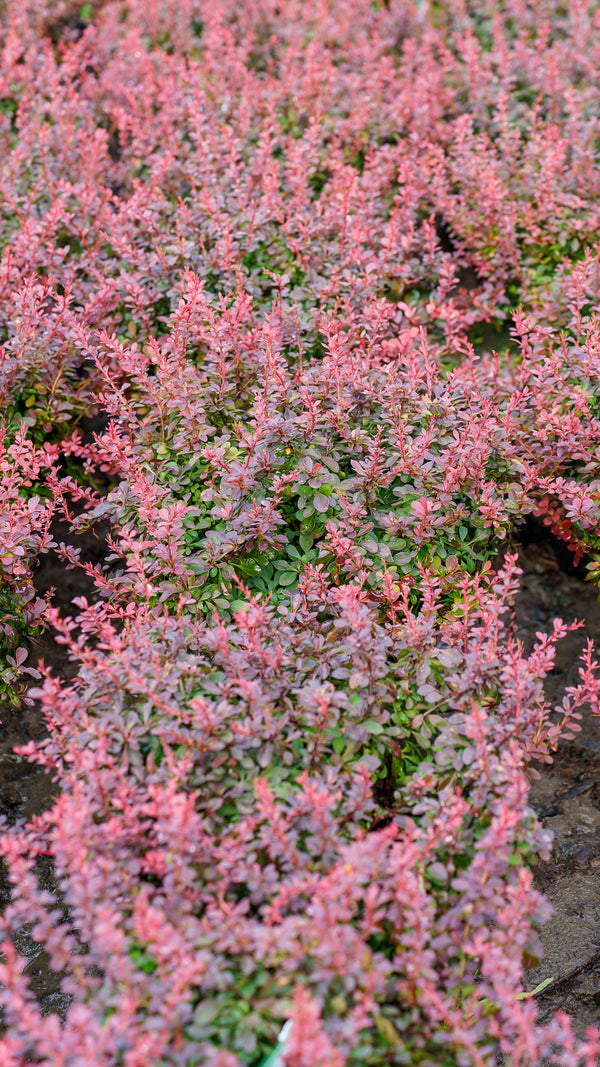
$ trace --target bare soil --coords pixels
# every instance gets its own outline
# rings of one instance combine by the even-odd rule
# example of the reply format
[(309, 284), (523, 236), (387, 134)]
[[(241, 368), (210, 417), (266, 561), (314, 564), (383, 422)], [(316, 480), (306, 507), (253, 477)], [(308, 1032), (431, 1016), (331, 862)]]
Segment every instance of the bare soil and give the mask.
[[(23, 705), (17, 710), (0, 701), (0, 817), (12, 824), (22, 819), (28, 819), (49, 807), (58, 791), (56, 783), (40, 768), (14, 753), (14, 747), (32, 740), (39, 740), (46, 735), (45, 720), (39, 703)], [(64, 564), (53, 551), (40, 558), (35, 575), (35, 585), (39, 595), (51, 594), (51, 602), (65, 615), (73, 614), (73, 599), (83, 595), (92, 600), (95, 593), (93, 583), (81, 569), (66, 570)], [(60, 990), (61, 976), (49, 968), (49, 960), (41, 945), (29, 936), (27, 928), (19, 932), (17, 948), (29, 961), (25, 973), (29, 976), (30, 986), (45, 1014), (53, 1012), (63, 1015), (70, 1000)], [(50, 633), (31, 642), (29, 665), (36, 666), (41, 662), (51, 668), (53, 674), (64, 679), (72, 677), (77, 667), (67, 657), (64, 647), (56, 643)], [(75, 536), (66, 525), (57, 522), (51, 530), (56, 542), (64, 541), (81, 548), (81, 558), (93, 563), (99, 563), (106, 555), (106, 541), (91, 531)], [(55, 892), (56, 888), (50, 863), (38, 861), (40, 883), (44, 889)], [(0, 872), (0, 911), (10, 900), (10, 888)]]
[[(4, 703), (0, 703), (0, 814), (12, 822), (21, 817), (29, 817), (43, 810), (50, 803), (55, 790), (48, 776), (40, 769), (13, 753), (14, 747), (32, 740), (39, 740), (45, 733), (44, 719), (39, 705), (22, 706), (16, 711)], [(92, 582), (82, 569), (66, 570), (64, 564), (53, 551), (41, 556), (34, 576), (35, 586), (39, 595), (51, 594), (51, 602), (65, 615), (73, 614), (73, 599), (83, 595), (93, 600), (95, 590)], [(63, 647), (55, 642), (51, 634), (45, 634), (30, 643), (29, 665), (38, 666), (40, 662), (51, 668), (53, 674), (64, 679), (72, 677), (76, 666), (68, 660)], [(76, 536), (69, 532), (68, 525), (56, 522), (52, 530), (56, 542), (66, 541), (81, 549), (81, 558), (93, 563), (99, 563), (106, 555), (106, 542), (92, 531)]]
[[(555, 912), (541, 932), (545, 958), (529, 972), (527, 984), (532, 991), (547, 978), (553, 980), (537, 997), (543, 1019), (560, 1009), (570, 1014), (580, 1035), (591, 1025), (600, 1026), (600, 721), (589, 711), (583, 715), (581, 732), (571, 741), (561, 743), (552, 764), (537, 764), (531, 769), (541, 776), (532, 785), (531, 804), (544, 826), (554, 831), (554, 843), (550, 861), (536, 865), (535, 884), (550, 900)], [(567, 622), (584, 619), (584, 627), (567, 635), (558, 645), (555, 668), (545, 686), (548, 699), (558, 699), (565, 686), (578, 684), (579, 655), (588, 637), (592, 637), (600, 650), (600, 606), (597, 588), (582, 580), (582, 570), (566, 572), (564, 551), (551, 538), (522, 547), (519, 560), (523, 569), (522, 586), (515, 605), (520, 636), (528, 648), (534, 643), (536, 631), (548, 631), (557, 615)]]

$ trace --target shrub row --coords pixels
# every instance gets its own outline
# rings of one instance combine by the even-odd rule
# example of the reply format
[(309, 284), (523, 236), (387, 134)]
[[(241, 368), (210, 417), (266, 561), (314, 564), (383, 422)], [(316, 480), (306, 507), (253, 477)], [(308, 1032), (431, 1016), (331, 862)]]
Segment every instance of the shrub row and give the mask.
[[(39, 699), (48, 735), (17, 750), (59, 782), (59, 797), (29, 822), (2, 820), (0, 846), (11, 898), (1, 917), (2, 1064), (259, 1067), (291, 1020), (282, 1059), (290, 1067), (405, 1064), (440, 1067), (596, 1064), (600, 1037), (576, 1035), (564, 1014), (542, 1024), (523, 987), (549, 907), (532, 885), (531, 864), (552, 845), (528, 804), (531, 760), (549, 760), (559, 738), (576, 732), (584, 704), (600, 712), (600, 682), (591, 646), (583, 653), (579, 680), (552, 709), (542, 687), (566, 627), (560, 620), (528, 650), (515, 637), (512, 608), (520, 574), (511, 542), (519, 522), (534, 513), (600, 573), (598, 243), (600, 220), (598, 11), (593, 3), (321, 0), (56, 3), (6, 1), (0, 67), (0, 568), (0, 691), (12, 701)], [(77, 598), (67, 618), (35, 593), (35, 564), (48, 550), (94, 579), (95, 596)], [(31, 639), (42, 625), (52, 629), (76, 669), (68, 682), (43, 671), (40, 685), (25, 696)], [(34, 1000), (20, 949), (24, 931), (43, 946), (64, 991), (59, 1010)], [(77, 531), (111, 528), (106, 563), (88, 564), (70, 543), (56, 543), (57, 518)]]

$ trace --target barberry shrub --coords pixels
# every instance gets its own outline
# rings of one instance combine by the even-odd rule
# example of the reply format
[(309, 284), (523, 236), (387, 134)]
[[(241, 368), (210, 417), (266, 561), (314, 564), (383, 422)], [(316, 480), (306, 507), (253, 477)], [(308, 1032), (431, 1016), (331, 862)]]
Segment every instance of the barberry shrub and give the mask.
[[(0, 70), (0, 480), (1, 688), (18, 704), (35, 627), (50, 626), (75, 668), (68, 683), (45, 670), (36, 690), (48, 736), (16, 751), (58, 780), (59, 797), (30, 821), (2, 822), (0, 844), (11, 897), (0, 918), (3, 1064), (259, 1067), (291, 1020), (283, 1061), (289, 1066), (402, 1063), (462, 1067), (597, 1063), (599, 1035), (577, 1035), (564, 1015), (542, 1023), (523, 987), (549, 907), (532, 885), (531, 864), (552, 845), (527, 802), (532, 760), (549, 760), (561, 736), (573, 736), (584, 705), (599, 711), (600, 687), (592, 646), (582, 656), (579, 680), (552, 709), (542, 690), (564, 624), (526, 650), (516, 638), (511, 609), (520, 573), (509, 543), (521, 518), (536, 513), (597, 573), (599, 552), (598, 111), (597, 11), (592, 3), (406, 3), (395, 0), (93, 2), (82, 7), (8, 0), (3, 11)], [(94, 580), (95, 596), (78, 598), (65, 618), (35, 593), (35, 561), (49, 549)], [(107, 561), (92, 566), (53, 536), (55, 517), (77, 530), (110, 524)], [(36, 1003), (22, 953), (24, 935), (43, 946), (63, 991), (59, 1002)]]

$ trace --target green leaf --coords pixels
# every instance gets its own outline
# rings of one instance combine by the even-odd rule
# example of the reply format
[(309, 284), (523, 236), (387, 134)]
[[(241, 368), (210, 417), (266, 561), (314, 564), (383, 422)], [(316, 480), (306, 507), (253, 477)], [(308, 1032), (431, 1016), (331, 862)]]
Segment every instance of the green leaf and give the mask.
[(237, 599), (232, 601), (230, 605), (230, 611), (235, 612), (248, 607), (248, 600)]
[(531, 998), (537, 995), (555, 980), (555, 976), (550, 976), (544, 980), (532, 990), (523, 992), (517, 995), (517, 1000), (523, 1000)]
[(374, 1021), (379, 1034), (385, 1044), (393, 1048), (401, 1045), (401, 1039), (400, 1035), (391, 1021), (381, 1014), (374, 1015)]
[(278, 582), (279, 586), (287, 587), (293, 585), (298, 579), (298, 572), (287, 571), (279, 575), (279, 580)]
[(129, 955), (136, 968), (144, 973), (151, 974), (155, 971), (158, 965), (156, 959), (149, 954), (139, 945), (133, 944), (130, 949)]
[(305, 553), (309, 551), (312, 548), (314, 541), (313, 537), (309, 534), (302, 533), (299, 538), (299, 542), (301, 547)]
[(370, 734), (375, 735), (381, 735), (384, 731), (384, 727), (378, 722), (374, 720), (369, 720), (363, 724), (364, 729), (366, 729)]

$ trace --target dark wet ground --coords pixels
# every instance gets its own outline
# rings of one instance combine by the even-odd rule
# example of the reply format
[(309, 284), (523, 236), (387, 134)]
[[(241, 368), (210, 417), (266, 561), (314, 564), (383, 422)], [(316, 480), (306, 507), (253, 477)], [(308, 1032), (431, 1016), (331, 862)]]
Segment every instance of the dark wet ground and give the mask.
[[(14, 746), (40, 739), (46, 730), (38, 704), (29, 707), (22, 705), (17, 711), (0, 701), (0, 812), (12, 822), (21, 817), (29, 817), (47, 806), (53, 793), (53, 788), (46, 774), (25, 760), (13, 754)], [(42, 596), (52, 592), (51, 603), (59, 609), (63, 615), (73, 614), (73, 599), (83, 594), (92, 600), (94, 593), (93, 581), (80, 569), (66, 570), (64, 564), (53, 551), (40, 558), (35, 574), (35, 584), (38, 594)], [(66, 656), (64, 647), (56, 643), (50, 634), (45, 634), (30, 643), (29, 666), (37, 666), (40, 659), (51, 669), (54, 675), (65, 679), (72, 676), (75, 668)], [(56, 523), (51, 531), (58, 542), (66, 541), (80, 548), (85, 562), (100, 563), (106, 554), (105, 543), (91, 531), (76, 537), (70, 533), (67, 524)]]
[[(48, 808), (57, 792), (57, 786), (42, 769), (13, 753), (14, 747), (32, 740), (40, 740), (45, 734), (44, 720), (38, 702), (30, 706), (23, 705), (17, 710), (0, 701), (0, 814), (11, 823), (28, 818)], [(94, 593), (93, 583), (81, 569), (67, 571), (63, 562), (53, 552), (41, 557), (35, 575), (35, 583), (38, 594), (43, 596), (53, 590), (51, 602), (65, 615), (73, 613), (72, 604), (75, 597), (84, 595), (92, 600)], [(64, 1013), (69, 1000), (60, 990), (60, 976), (49, 969), (47, 956), (40, 944), (30, 938), (24, 928), (17, 938), (17, 950), (30, 960), (25, 972), (30, 977), (30, 985), (45, 1014), (52, 1012)], [(73, 675), (76, 666), (68, 660), (63, 646), (56, 643), (49, 633), (31, 642), (29, 666), (37, 666), (40, 659), (49, 667), (54, 675), (67, 679)], [(100, 563), (106, 554), (106, 544), (92, 532), (75, 537), (66, 524), (56, 523), (52, 531), (56, 542), (65, 541), (81, 548), (82, 559), (92, 563)], [(52, 892), (56, 890), (50, 865), (40, 859), (38, 866), (41, 885)], [(0, 874), (0, 908), (9, 901), (9, 888)]]
[[(583, 715), (581, 732), (571, 741), (562, 742), (551, 765), (536, 765), (541, 778), (532, 783), (531, 802), (543, 825), (555, 833), (551, 861), (537, 865), (534, 884), (544, 892), (556, 910), (541, 932), (545, 956), (538, 966), (527, 974), (527, 984), (531, 990), (547, 979), (553, 980), (537, 997), (542, 1020), (560, 1009), (571, 1015), (580, 1034), (590, 1025), (600, 1026), (600, 721), (589, 711)], [(566, 622), (584, 618), (585, 627), (568, 635), (558, 644), (555, 668), (545, 687), (549, 699), (558, 699), (565, 686), (578, 684), (579, 655), (587, 637), (592, 637), (600, 651), (600, 606), (597, 587), (560, 568), (565, 564), (564, 550), (550, 540), (521, 548), (522, 586), (515, 605), (520, 636), (528, 646), (535, 638), (536, 630), (549, 631), (554, 617), (559, 616)]]

